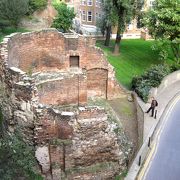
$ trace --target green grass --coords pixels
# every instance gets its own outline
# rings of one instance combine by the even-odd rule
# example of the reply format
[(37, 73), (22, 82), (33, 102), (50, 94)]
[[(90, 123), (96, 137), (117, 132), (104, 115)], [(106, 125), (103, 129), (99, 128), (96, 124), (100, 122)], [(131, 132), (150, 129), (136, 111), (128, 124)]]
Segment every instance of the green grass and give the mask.
[(126, 170), (124, 170), (121, 175), (116, 176), (115, 179), (116, 180), (124, 180), (124, 179), (127, 175), (128, 171)]
[(16, 28), (18, 29), (12, 27), (8, 27), (4, 28), (4, 29), (0, 31), (0, 43), (6, 35), (10, 35), (11, 33), (20, 32), (28, 32), (29, 30), (22, 28)]
[(116, 77), (119, 82), (124, 86), (130, 90), (132, 78), (136, 75), (141, 75), (148, 68), (152, 65), (162, 63), (162, 61), (158, 60), (158, 52), (151, 49), (151, 47), (153, 43), (153, 41), (146, 41), (139, 39), (134, 39), (132, 40), (122, 40), (120, 50), (120, 55), (117, 56), (113, 55), (113, 53), (114, 41), (111, 41), (110, 47), (107, 47), (103, 46), (103, 41), (97, 41), (97, 46), (101, 47), (105, 53), (109, 62), (110, 62), (112, 66), (114, 66), (116, 73)]

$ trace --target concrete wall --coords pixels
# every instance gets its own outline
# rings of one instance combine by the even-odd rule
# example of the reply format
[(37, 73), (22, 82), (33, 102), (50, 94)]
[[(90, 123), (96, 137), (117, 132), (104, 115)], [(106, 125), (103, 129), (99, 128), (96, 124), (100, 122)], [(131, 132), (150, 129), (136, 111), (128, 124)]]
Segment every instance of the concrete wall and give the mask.
[(144, 104), (140, 98), (138, 97), (136, 93), (133, 93), (134, 100), (136, 108), (136, 113), (138, 125), (138, 144), (140, 148), (143, 142), (144, 128)]
[(179, 81), (180, 81), (180, 70), (176, 71), (170, 74), (163, 79), (159, 87), (155, 88), (152, 88), (150, 92), (150, 97), (155, 96), (153, 97), (158, 97), (166, 88)]

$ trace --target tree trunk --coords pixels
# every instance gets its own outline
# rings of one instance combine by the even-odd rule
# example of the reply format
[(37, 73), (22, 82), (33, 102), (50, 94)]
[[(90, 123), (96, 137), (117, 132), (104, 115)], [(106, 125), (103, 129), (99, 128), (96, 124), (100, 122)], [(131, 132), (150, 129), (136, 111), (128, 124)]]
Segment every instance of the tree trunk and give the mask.
[(120, 44), (121, 38), (120, 29), (120, 25), (119, 24), (121, 23), (118, 23), (118, 27), (117, 31), (115, 44), (114, 51), (113, 53), (117, 55), (120, 53)]
[(106, 29), (106, 37), (104, 45), (107, 46), (109, 46), (110, 42), (111, 30), (111, 26), (108, 26)]

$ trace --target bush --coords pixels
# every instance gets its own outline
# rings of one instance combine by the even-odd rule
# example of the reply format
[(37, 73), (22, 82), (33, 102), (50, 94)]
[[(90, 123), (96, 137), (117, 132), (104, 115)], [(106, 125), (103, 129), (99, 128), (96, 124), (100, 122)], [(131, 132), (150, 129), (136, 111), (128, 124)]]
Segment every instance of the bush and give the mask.
[(174, 63), (170, 66), (171, 72), (173, 72), (179, 70), (180, 70), (180, 64), (176, 63)]
[(29, 14), (31, 14), (35, 11), (37, 10), (41, 10), (44, 9), (47, 5), (47, 0), (30, 0), (29, 3)]
[(144, 101), (146, 102), (148, 99), (149, 92), (152, 87), (158, 87), (160, 84), (163, 78), (171, 72), (171, 70), (169, 66), (167, 65), (156, 65), (154, 66), (153, 66), (149, 69), (142, 75), (138, 77), (134, 77), (132, 80), (132, 88), (143, 100)]

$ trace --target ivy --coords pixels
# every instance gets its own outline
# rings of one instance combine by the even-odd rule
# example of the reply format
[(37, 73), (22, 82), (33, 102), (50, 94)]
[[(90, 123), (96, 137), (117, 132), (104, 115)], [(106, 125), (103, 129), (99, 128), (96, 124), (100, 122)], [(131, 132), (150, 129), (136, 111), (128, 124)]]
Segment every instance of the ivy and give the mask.
[(40, 180), (44, 179), (34, 170), (34, 167), (36, 167), (36, 162), (34, 154), (34, 149), (24, 142), (19, 132), (12, 135), (6, 134), (2, 135), (4, 136), (0, 139), (0, 173), (1, 179), (6, 180), (11, 180), (15, 178), (22, 178), (28, 180)]

